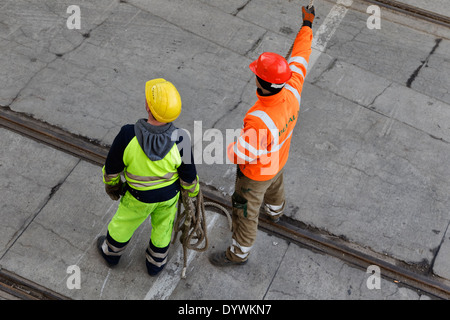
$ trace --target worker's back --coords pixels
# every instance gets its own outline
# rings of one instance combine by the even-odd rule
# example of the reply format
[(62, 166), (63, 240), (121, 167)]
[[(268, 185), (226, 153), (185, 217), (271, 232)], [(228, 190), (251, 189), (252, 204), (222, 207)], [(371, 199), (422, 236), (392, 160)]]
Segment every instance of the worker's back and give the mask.
[(271, 179), (283, 168), (288, 158), (293, 130), (297, 122), (301, 99), (301, 94), (306, 73), (308, 60), (311, 52), (312, 30), (308, 27), (303, 27), (296, 38), (292, 53), (292, 57), (289, 61), (289, 66), (292, 71), (292, 76), (281, 91), (273, 95), (264, 96), (257, 92), (258, 101), (247, 113), (244, 119), (243, 132), (236, 143), (228, 145), (228, 156), (233, 163), (238, 163), (243, 174), (252, 180), (263, 181)]

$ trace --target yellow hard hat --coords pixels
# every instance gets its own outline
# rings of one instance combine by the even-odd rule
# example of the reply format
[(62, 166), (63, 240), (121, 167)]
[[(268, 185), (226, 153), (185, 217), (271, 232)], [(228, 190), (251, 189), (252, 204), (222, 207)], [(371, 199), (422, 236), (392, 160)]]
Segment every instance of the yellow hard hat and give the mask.
[(146, 82), (145, 89), (145, 94), (147, 103), (152, 114), (157, 121), (167, 123), (174, 121), (180, 114), (182, 106), (181, 99), (178, 91), (172, 83), (162, 78), (158, 78)]

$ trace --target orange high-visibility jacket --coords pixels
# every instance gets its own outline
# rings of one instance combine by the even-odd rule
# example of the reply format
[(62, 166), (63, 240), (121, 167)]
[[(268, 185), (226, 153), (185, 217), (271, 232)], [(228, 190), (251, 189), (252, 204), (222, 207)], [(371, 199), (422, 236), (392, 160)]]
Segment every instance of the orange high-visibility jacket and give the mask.
[(274, 177), (284, 166), (288, 158), (293, 130), (297, 122), (301, 99), (301, 94), (307, 70), (313, 36), (311, 27), (303, 26), (296, 37), (291, 56), (288, 62), (292, 71), (292, 76), (285, 86), (279, 93), (269, 96), (262, 96), (257, 93), (258, 100), (245, 116), (243, 128), (237, 142), (229, 144), (226, 151), (230, 161), (239, 165), (241, 172), (250, 179), (260, 181), (266, 181)]

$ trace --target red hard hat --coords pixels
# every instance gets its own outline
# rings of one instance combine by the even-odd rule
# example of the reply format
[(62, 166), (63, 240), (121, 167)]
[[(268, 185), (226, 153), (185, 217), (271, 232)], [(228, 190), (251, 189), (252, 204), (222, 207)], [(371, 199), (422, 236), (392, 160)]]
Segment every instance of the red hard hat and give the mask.
[(249, 67), (255, 75), (264, 80), (271, 83), (279, 84), (287, 82), (291, 78), (292, 72), (286, 59), (278, 54), (270, 52), (265, 52), (260, 55), (258, 59), (252, 62)]

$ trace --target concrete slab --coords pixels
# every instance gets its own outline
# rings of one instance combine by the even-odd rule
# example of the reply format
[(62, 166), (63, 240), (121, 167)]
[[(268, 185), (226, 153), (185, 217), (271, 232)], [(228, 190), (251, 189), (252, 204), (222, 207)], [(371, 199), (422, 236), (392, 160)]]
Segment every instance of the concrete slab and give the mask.
[(0, 243), (0, 258), (5, 254), (39, 213), (73, 169), (79, 160), (54, 149), (24, 138), (19, 135), (4, 129), (0, 127), (0, 134), (2, 138), (0, 142), (0, 177), (1, 175), (0, 187), (2, 194), (2, 204), (0, 212), (0, 228), (1, 232)]
[[(418, 24), (417, 19), (405, 18), (382, 9), (381, 29), (367, 29), (367, 20), (370, 16), (366, 12), (367, 2), (354, 1), (351, 9), (358, 9), (348, 11), (346, 17), (340, 24), (333, 37), (329, 42), (325, 52), (331, 56), (336, 57), (386, 79), (405, 86), (410, 80), (414, 89), (424, 94), (435, 97), (436, 92), (440, 93), (439, 98), (446, 103), (450, 103), (446, 94), (448, 85), (445, 81), (434, 81), (432, 86), (422, 81), (419, 85), (415, 86), (415, 78), (420, 77), (415, 74), (416, 70), (420, 69), (419, 75), (428, 68), (422, 67), (426, 61), (433, 59), (436, 53), (436, 61), (443, 63), (443, 53), (447, 44), (448, 35), (444, 35), (436, 33), (433, 25), (422, 21)], [(447, 79), (448, 68), (437, 68), (436, 64), (431, 71), (435, 79)], [(443, 39), (437, 48), (433, 51), (437, 39)], [(442, 43), (443, 50), (438, 50)], [(429, 72), (426, 78), (431, 78)], [(421, 25), (423, 31), (417, 26)]]
[(381, 95), (379, 95), (369, 107), (375, 111), (379, 112), (391, 118), (400, 121), (426, 133), (436, 139), (440, 139), (446, 142), (450, 142), (450, 126), (448, 125), (450, 121), (450, 104), (445, 103), (438, 99), (425, 95), (406, 87), (392, 83)]
[[(72, 298), (79, 299), (142, 299), (153, 280), (146, 274), (145, 261), (145, 249), (148, 243), (151, 228), (150, 223), (145, 223), (136, 231), (131, 244), (118, 267), (114, 269), (108, 268), (98, 253), (95, 244), (97, 237), (106, 232), (106, 228), (117, 207), (118, 202), (112, 202), (104, 192), (102, 185), (98, 183), (99, 167), (87, 163), (81, 162), (49, 203), (40, 213), (0, 262), (5, 268)], [(68, 267), (74, 265), (80, 267), (81, 281), (81, 289), (71, 289), (67, 288), (67, 280), (70, 274)], [(80, 185), (85, 186), (80, 189)]]
[[(20, 94), (21, 89), (31, 81), (35, 75), (45, 68), (60, 55), (71, 51), (78, 47), (86, 39), (82, 35), (101, 23), (118, 2), (105, 0), (97, 1), (95, 3), (85, 2), (81, 5), (83, 21), (81, 30), (70, 30), (65, 26), (68, 17), (67, 8), (73, 3), (69, 1), (30, 2), (19, 0), (17, 1), (2, 1), (0, 5), (1, 9), (0, 16), (1, 23), (0, 28), (0, 45), (2, 52), (0, 59), (0, 104), (5, 106), (11, 104)], [(41, 97), (35, 95), (35, 99), (44, 99), (46, 95)]]
[[(198, 119), (197, 109), (207, 114), (214, 110), (219, 110), (217, 116), (204, 118), (205, 126), (210, 127), (225, 111), (228, 107), (236, 104), (238, 97), (234, 94), (249, 81), (251, 75), (241, 68), (242, 56), (173, 25), (150, 13), (130, 5), (122, 3), (106, 21), (90, 32), (90, 36), (75, 50), (54, 61), (51, 65), (35, 75), (11, 108), (16, 111), (29, 113), (36, 117), (65, 128), (72, 132), (109, 144), (124, 123), (134, 123), (138, 118), (146, 116), (143, 104), (143, 86), (149, 78), (164, 77), (174, 82), (183, 98), (184, 110), (183, 117), (177, 124), (192, 128), (193, 121)], [(252, 60), (245, 58), (247, 66)]]
[[(370, 31), (366, 26), (366, 2), (354, 1), (340, 21), (332, 37), (326, 41), (327, 45), (310, 71), (303, 93), (299, 125), (294, 135), (290, 158), (286, 168), (287, 216), (405, 261), (430, 266), (434, 260), (435, 271), (443, 275), (449, 220), (449, 185), (445, 178), (449, 174), (448, 121), (448, 38), (443, 30), (383, 11), (382, 29)], [(154, 77), (164, 77), (174, 82), (183, 97), (183, 115), (175, 124), (190, 130), (203, 163), (198, 165), (200, 179), (228, 196), (233, 192), (235, 165), (225, 164), (225, 139), (218, 150), (222, 161), (209, 163), (205, 159), (211, 141), (206, 130), (215, 129), (225, 138), (226, 129), (240, 129), (243, 116), (256, 99), (254, 81), (247, 65), (263, 51), (287, 52), (300, 25), (299, 2), (286, 0), (230, 1), (118, 1), (82, 2), (82, 30), (69, 30), (65, 27), (69, 2), (42, 1), (38, 3), (0, 1), (1, 14), (0, 35), (0, 104), (109, 145), (121, 126), (145, 116), (143, 105), (143, 82)], [(97, 257), (92, 242), (103, 229), (115, 209), (102, 190), (98, 170), (82, 162), (69, 164), (74, 171), (56, 193), (50, 191), (61, 179), (51, 176), (45, 189), (26, 209), (25, 220), (35, 208), (43, 207), (41, 211), (6, 255), (10, 266), (17, 266), (38, 278), (45, 279), (55, 288), (65, 287), (67, 265), (79, 263), (88, 280), (81, 285), (93, 288), (90, 292), (65, 292), (79, 298), (141, 298), (147, 296), (153, 280), (133, 280), (134, 272), (145, 271), (143, 266), (132, 262), (141, 244), (145, 247), (149, 231), (143, 227), (134, 248), (120, 272), (100, 270), (90, 262)], [(317, 18), (314, 28), (316, 32), (336, 2), (316, 0)], [(8, 234), (16, 232), (24, 224), (23, 220), (13, 222)], [(187, 287), (182, 284), (174, 290), (174, 296), (182, 296)], [(81, 203), (73, 194), (92, 199), (92, 203)], [(137, 289), (120, 290), (126, 282), (132, 283)], [(38, 238), (45, 235), (50, 244), (40, 244)], [(45, 261), (39, 254), (52, 253), (51, 259)], [(58, 164), (64, 177), (66, 165)], [(38, 271), (31, 269), (35, 258)], [(46, 202), (49, 192), (53, 196)]]
[(297, 151), (291, 155), (286, 167), (286, 190), (289, 206), (288, 215), (295, 219), (339, 235), (343, 235), (350, 240), (406, 261), (418, 263), (425, 259), (429, 264), (433, 258), (433, 249), (438, 246), (449, 222), (448, 207), (449, 184), (444, 178), (449, 169), (445, 160), (449, 157), (447, 144), (409, 126), (360, 106), (315, 86), (306, 85), (298, 131), (293, 135), (292, 148)]
[(164, 19), (172, 24), (219, 45), (237, 53), (244, 55), (251, 50), (254, 45), (265, 32), (264, 29), (257, 26), (242, 19), (236, 18), (232, 15), (227, 14), (216, 8), (195, 0), (176, 1), (168, 0), (153, 0), (151, 3), (143, 0), (129, 0), (126, 2)]
[[(145, 250), (151, 231), (150, 223), (146, 222), (138, 229), (133, 237), (132, 244), (116, 268), (110, 269), (104, 264), (95, 247), (95, 239), (106, 230), (106, 227), (118, 204), (109, 200), (98, 182), (99, 168), (81, 161), (58, 191), (0, 261), (4, 268), (70, 297), (78, 299), (209, 299), (262, 299), (281, 260), (287, 247), (287, 242), (262, 234), (258, 234), (258, 244), (250, 262), (241, 269), (230, 269), (221, 273), (208, 262), (206, 253), (200, 254), (192, 251), (189, 258), (188, 279), (180, 281), (182, 262), (182, 253), (178, 240), (172, 247), (168, 266), (160, 277), (152, 278), (147, 275), (145, 267)], [(231, 240), (231, 234), (228, 228), (228, 222), (224, 217), (215, 213), (208, 213), (208, 229), (211, 249), (225, 249)], [(81, 273), (81, 289), (68, 290), (66, 283), (69, 275), (67, 268), (73, 265), (79, 266)], [(258, 261), (265, 259), (269, 254), (274, 257), (262, 267)], [(247, 290), (242, 290), (238, 284), (244, 281), (248, 283)], [(234, 290), (230, 290), (230, 281), (236, 284)], [(85, 187), (80, 190), (82, 182)]]
[(450, 263), (449, 265), (450, 257), (450, 232), (448, 228), (439, 247), (433, 267), (433, 272), (437, 275), (441, 277), (446, 279), (450, 279)]
[(231, 244), (231, 235), (226, 220), (222, 217), (222, 226), (215, 226), (220, 230), (211, 232), (211, 246), (207, 253), (200, 256), (195, 262), (194, 269), (186, 280), (180, 283), (171, 295), (170, 299), (181, 300), (188, 300), (192, 299), (197, 300), (213, 299), (224, 300), (260, 300), (264, 299), (267, 291), (270, 286), (287, 249), (288, 245), (286, 241), (262, 232), (258, 232), (257, 239), (248, 262), (244, 265), (237, 268), (219, 268), (210, 264), (207, 257), (210, 253), (220, 250), (226, 250), (227, 246)]
[(236, 16), (237, 13), (243, 9), (247, 5), (249, 1), (247, 0), (232, 0), (228, 1), (214, 0), (199, 0), (204, 4), (216, 7), (225, 12), (232, 15)]
[[(6, 269), (57, 292), (74, 299), (102, 299), (195, 300), (219, 300), (304, 299), (308, 298), (323, 299), (419, 299), (413, 291), (400, 288), (395, 284), (381, 281), (381, 289), (373, 295), (367, 294), (363, 287), (368, 275), (363, 271), (349, 267), (335, 259), (322, 256), (288, 243), (284, 240), (260, 231), (249, 262), (242, 267), (221, 269), (211, 265), (206, 256), (217, 250), (224, 250), (230, 244), (231, 234), (226, 217), (211, 211), (207, 212), (207, 227), (210, 248), (204, 252), (188, 251), (187, 280), (180, 279), (183, 259), (179, 241), (175, 241), (170, 250), (168, 266), (157, 278), (147, 276), (145, 265), (145, 250), (151, 231), (151, 224), (147, 220), (137, 230), (119, 265), (112, 269), (108, 268), (98, 253), (95, 244), (96, 237), (106, 232), (106, 228), (119, 203), (109, 200), (99, 177), (100, 167), (81, 161), (75, 161), (69, 156), (55, 156), (58, 152), (19, 136), (14, 140), (14, 134), (5, 131), (5, 149), (27, 147), (35, 152), (35, 160), (45, 154), (47, 159), (53, 159), (53, 171), (63, 165), (71, 164), (70, 173), (42, 206), (0, 259), (0, 265)], [(79, 288), (68, 288), (73, 266), (79, 268), (81, 280)], [(27, 184), (37, 184), (41, 176), (28, 175)], [(2, 169), (10, 167), (15, 157), (2, 160)], [(8, 224), (15, 219), (10, 216), (2, 216), (2, 224)], [(8, 238), (8, 233), (1, 232), (0, 242)], [(34, 168), (27, 164), (25, 168), (15, 164), (18, 169)], [(5, 174), (10, 185), (15, 180)], [(303, 282), (300, 286), (294, 285)]]
[[(110, 200), (98, 179), (100, 167), (84, 162), (80, 162), (59, 190), (0, 261), (4, 268), (74, 299), (142, 299), (154, 280), (147, 275), (145, 264), (145, 250), (148, 244), (151, 227), (149, 222), (143, 223), (133, 236), (132, 242), (124, 255), (120, 264), (115, 269), (109, 269), (97, 251), (96, 244), (97, 237), (106, 233), (107, 226), (119, 204)], [(81, 280), (80, 289), (71, 289), (66, 285), (70, 275), (69, 266), (76, 266), (80, 269)]]
[[(373, 275), (365, 270), (356, 269), (343, 263), (337, 259), (326, 255), (316, 254), (291, 244), (288, 249), (275, 278), (265, 298), (268, 300), (411, 300), (428, 299), (428, 296), (422, 296), (410, 289), (399, 287), (396, 283), (380, 278), (379, 287), (373, 286), (374, 282), (369, 277)], [(369, 288), (368, 281), (371, 285)]]
[[(287, 248), (287, 242), (268, 235), (262, 232), (258, 232), (258, 238), (252, 257), (246, 265), (235, 268), (218, 268), (210, 264), (207, 255), (218, 250), (225, 250), (231, 242), (231, 234), (228, 227), (228, 223), (224, 217), (212, 212), (208, 216), (210, 248), (204, 253), (190, 252), (190, 262), (187, 272), (187, 279), (179, 281), (180, 272), (170, 272), (175, 264), (168, 265), (168, 271), (161, 275), (146, 294), (145, 299), (196, 300), (256, 300), (262, 300), (266, 292)], [(269, 255), (273, 259), (266, 259)], [(178, 261), (181, 261), (181, 257), (177, 257)]]
[(105, 230), (105, 225), (114, 213), (114, 206), (118, 203), (110, 201), (98, 183), (99, 168), (81, 161), (63, 184), (24, 232), (0, 261), (4, 268), (63, 294), (70, 293), (66, 286), (67, 268), (72, 265), (77, 265), (83, 270), (81, 284), (90, 286), (93, 295), (97, 290), (100, 294), (101, 285), (104, 278), (100, 279), (103, 270), (106, 277), (107, 268), (101, 269), (100, 259), (96, 260), (97, 267), (90, 269), (94, 275), (89, 282), (85, 280), (89, 272), (85, 266), (86, 260), (96, 258), (95, 240), (98, 235)]
[(442, 0), (427, 0), (423, 1), (417, 0), (395, 0), (398, 2), (402, 3), (416, 7), (445, 16), (450, 16), (450, 4), (448, 1)]
[[(118, 202), (112, 202), (104, 192), (102, 184), (98, 179), (100, 168), (85, 162), (80, 162), (58, 190), (10, 248), (0, 261), (4, 268), (72, 298), (79, 299), (207, 299), (219, 299), (262, 299), (281, 260), (287, 247), (287, 242), (260, 233), (255, 252), (252, 256), (252, 261), (240, 269), (232, 269), (221, 273), (208, 262), (206, 253), (201, 254), (191, 251), (189, 258), (188, 279), (180, 281), (182, 265), (182, 251), (178, 241), (172, 246), (168, 266), (159, 278), (148, 277), (145, 267), (145, 251), (151, 231), (150, 221), (145, 222), (136, 232), (129, 247), (116, 268), (110, 269), (106, 266), (97, 252), (95, 241), (98, 236), (105, 233), (108, 224), (117, 207)], [(207, 218), (209, 238), (211, 247), (209, 253), (214, 249), (225, 249), (231, 241), (231, 235), (226, 218), (211, 211)], [(66, 284), (69, 274), (67, 268), (72, 265), (79, 266), (81, 274), (81, 289), (68, 289)], [(262, 267), (259, 262), (269, 255), (274, 257)], [(238, 284), (245, 280), (248, 290), (242, 290)], [(236, 283), (235, 290), (230, 290), (230, 281)]]
[[(256, 1), (249, 1), (245, 7), (240, 10), (237, 16), (273, 32), (279, 36), (288, 37), (289, 41), (282, 46), (280, 46), (276, 52), (284, 56), (289, 50), (296, 35), (300, 29), (302, 24), (302, 19), (301, 6), (308, 4), (297, 1), (281, 1), (260, 0)], [(337, 1), (327, 1), (317, 0), (315, 3), (316, 16), (313, 30), (316, 31)]]
[(448, 88), (450, 88), (450, 80), (445, 71), (450, 70), (450, 63), (448, 57), (448, 53), (450, 50), (450, 41), (447, 39), (438, 38), (435, 43), (436, 49), (423, 64), (418, 66), (420, 69), (417, 76), (411, 86), (414, 89), (420, 92), (424, 92), (433, 97), (448, 104), (450, 100), (450, 93)]
[[(58, 292), (75, 299), (140, 299), (201, 300), (205, 299), (240, 300), (293, 298), (298, 299), (310, 298), (323, 299), (333, 298), (344, 299), (418, 299), (418, 294), (383, 281), (381, 290), (376, 291), (379, 295), (365, 295), (357, 291), (360, 286), (362, 293), (367, 274), (363, 271), (342, 265), (337, 269), (338, 261), (318, 255), (288, 244), (284, 240), (259, 232), (257, 242), (249, 262), (240, 268), (218, 269), (207, 262), (207, 255), (213, 251), (226, 249), (231, 236), (226, 219), (216, 213), (208, 212), (207, 221), (211, 249), (204, 253), (189, 252), (187, 278), (181, 281), (182, 253), (178, 241), (172, 246), (168, 265), (158, 278), (151, 278), (146, 274), (144, 250), (151, 230), (150, 224), (145, 222), (136, 232), (131, 245), (116, 268), (110, 270), (103, 262), (95, 249), (95, 238), (104, 231), (117, 203), (109, 200), (98, 183), (94, 182), (99, 168), (81, 161), (49, 202), (0, 261), (3, 267)], [(67, 268), (74, 265), (80, 267), (81, 289), (67, 289), (67, 281), (70, 273)], [(307, 281), (299, 287), (291, 287), (294, 282)], [(79, 185), (83, 180), (86, 187), (80, 191)], [(284, 283), (289, 273), (289, 285)], [(320, 274), (320, 280), (312, 278)], [(332, 282), (324, 281), (325, 276)], [(337, 274), (331, 270), (341, 270)], [(324, 287), (317, 287), (318, 282)]]
[(385, 78), (381, 77), (353, 65), (351, 65), (336, 59), (332, 61), (326, 70), (324, 70), (320, 77), (312, 83), (326, 90), (328, 90), (336, 94), (354, 102), (362, 106), (370, 106), (376, 98), (383, 93), (383, 91), (391, 84)]

